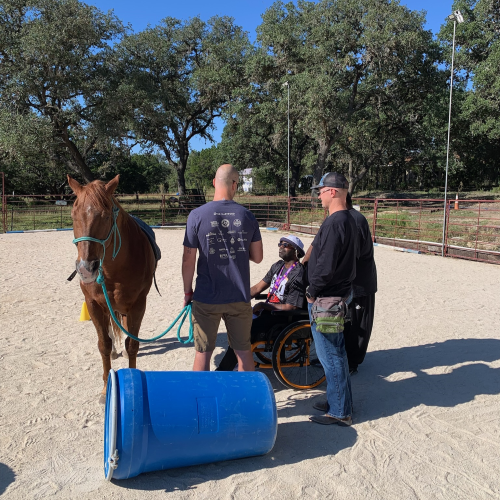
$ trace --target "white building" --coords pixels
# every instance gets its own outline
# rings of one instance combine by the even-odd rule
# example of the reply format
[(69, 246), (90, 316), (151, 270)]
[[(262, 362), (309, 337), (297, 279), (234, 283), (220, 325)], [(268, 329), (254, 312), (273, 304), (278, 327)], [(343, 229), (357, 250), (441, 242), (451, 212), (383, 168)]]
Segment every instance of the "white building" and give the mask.
[(251, 192), (253, 187), (252, 168), (248, 168), (239, 172), (240, 176), (240, 181), (242, 188), (244, 192)]

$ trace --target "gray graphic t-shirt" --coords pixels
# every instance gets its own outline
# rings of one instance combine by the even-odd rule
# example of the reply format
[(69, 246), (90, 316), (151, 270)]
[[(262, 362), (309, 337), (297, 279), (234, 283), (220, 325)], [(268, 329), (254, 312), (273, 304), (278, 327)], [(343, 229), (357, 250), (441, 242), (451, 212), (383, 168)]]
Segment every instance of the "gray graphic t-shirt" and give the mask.
[(196, 284), (193, 299), (197, 301), (209, 304), (221, 304), (250, 301), (250, 282), (249, 251), (250, 243), (262, 240), (257, 220), (251, 212), (236, 202), (223, 200), (210, 202), (192, 211), (188, 218), (183, 246), (199, 249)]

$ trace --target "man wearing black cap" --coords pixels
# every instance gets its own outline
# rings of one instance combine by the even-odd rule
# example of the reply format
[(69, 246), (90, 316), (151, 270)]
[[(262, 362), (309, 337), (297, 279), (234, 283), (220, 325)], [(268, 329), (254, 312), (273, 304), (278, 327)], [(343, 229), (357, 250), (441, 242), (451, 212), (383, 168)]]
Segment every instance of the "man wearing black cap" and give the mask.
[[(356, 224), (346, 207), (346, 198), (348, 191), (348, 182), (342, 174), (334, 173), (326, 173), (318, 184), (310, 189), (318, 189), (318, 196), (324, 208), (328, 209), (329, 215), (322, 224), (312, 244), (312, 249), (308, 263), (308, 277), (309, 285), (306, 290), (312, 332), (318, 357), (325, 371), (327, 386), (327, 400), (315, 403), (313, 407), (320, 410), (325, 414), (310, 417), (311, 421), (325, 425), (336, 424), (347, 426), (352, 425), (352, 398), (350, 378), (343, 333), (343, 315), (346, 301), (352, 292), (352, 284), (356, 275), (356, 259), (357, 251)], [(326, 312), (322, 312), (320, 304), (332, 303)]]
[(356, 373), (358, 366), (364, 360), (371, 334), (373, 324), (375, 303), (375, 294), (377, 290), (377, 277), (372, 238), (368, 222), (364, 216), (353, 207), (350, 193), (346, 200), (348, 209), (356, 222), (358, 239), (358, 255), (356, 265), (356, 277), (353, 283), (353, 299), (349, 306), (350, 322), (346, 322), (344, 333), (346, 349), (350, 373)]
[[(264, 278), (250, 289), (250, 296), (253, 298), (268, 288), (270, 288), (266, 301), (255, 304), (253, 308), (254, 317), (251, 330), (251, 343), (256, 342), (272, 336), (273, 332), (279, 332), (287, 326), (287, 319), (280, 316), (271, 315), (271, 311), (286, 311), (304, 307), (305, 297), (305, 269), (298, 260), (304, 256), (303, 243), (297, 236), (289, 235), (281, 238), (278, 244), (280, 260), (273, 264)], [(233, 349), (229, 347), (216, 371), (232, 371), (238, 362)]]

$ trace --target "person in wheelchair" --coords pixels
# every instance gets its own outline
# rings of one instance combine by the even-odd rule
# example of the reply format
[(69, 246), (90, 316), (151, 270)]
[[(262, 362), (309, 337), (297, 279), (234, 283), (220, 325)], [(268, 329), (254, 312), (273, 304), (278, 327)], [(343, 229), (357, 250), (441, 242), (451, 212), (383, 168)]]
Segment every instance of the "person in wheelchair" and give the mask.
[[(297, 236), (289, 235), (281, 238), (278, 245), (280, 260), (273, 264), (264, 278), (250, 289), (250, 294), (253, 299), (269, 287), (269, 290), (266, 301), (255, 304), (253, 308), (253, 319), (251, 331), (251, 342), (272, 339), (273, 335), (279, 333), (288, 323), (288, 317), (281, 315), (273, 315), (272, 311), (291, 311), (295, 309), (303, 309), (305, 302), (305, 271), (300, 259), (305, 255), (303, 242)], [(238, 362), (232, 347), (228, 348), (216, 371), (232, 371)]]

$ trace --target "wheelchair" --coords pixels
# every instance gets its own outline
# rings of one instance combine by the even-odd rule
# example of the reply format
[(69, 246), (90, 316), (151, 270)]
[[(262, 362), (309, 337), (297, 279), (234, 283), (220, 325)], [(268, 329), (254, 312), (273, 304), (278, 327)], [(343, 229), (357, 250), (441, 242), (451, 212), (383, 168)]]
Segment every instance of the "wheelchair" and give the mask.
[[(311, 330), (309, 317), (307, 309), (297, 309), (289, 311), (272, 311), (270, 315), (283, 317), (284, 328), (280, 327), (272, 327), (263, 339), (252, 343), (252, 351), (255, 359), (255, 367), (261, 369), (272, 369), (276, 377), (284, 386), (297, 390), (304, 390), (316, 388), (324, 382), (325, 378), (324, 370), (317, 356)], [(255, 299), (265, 299), (267, 295), (260, 294)]]

